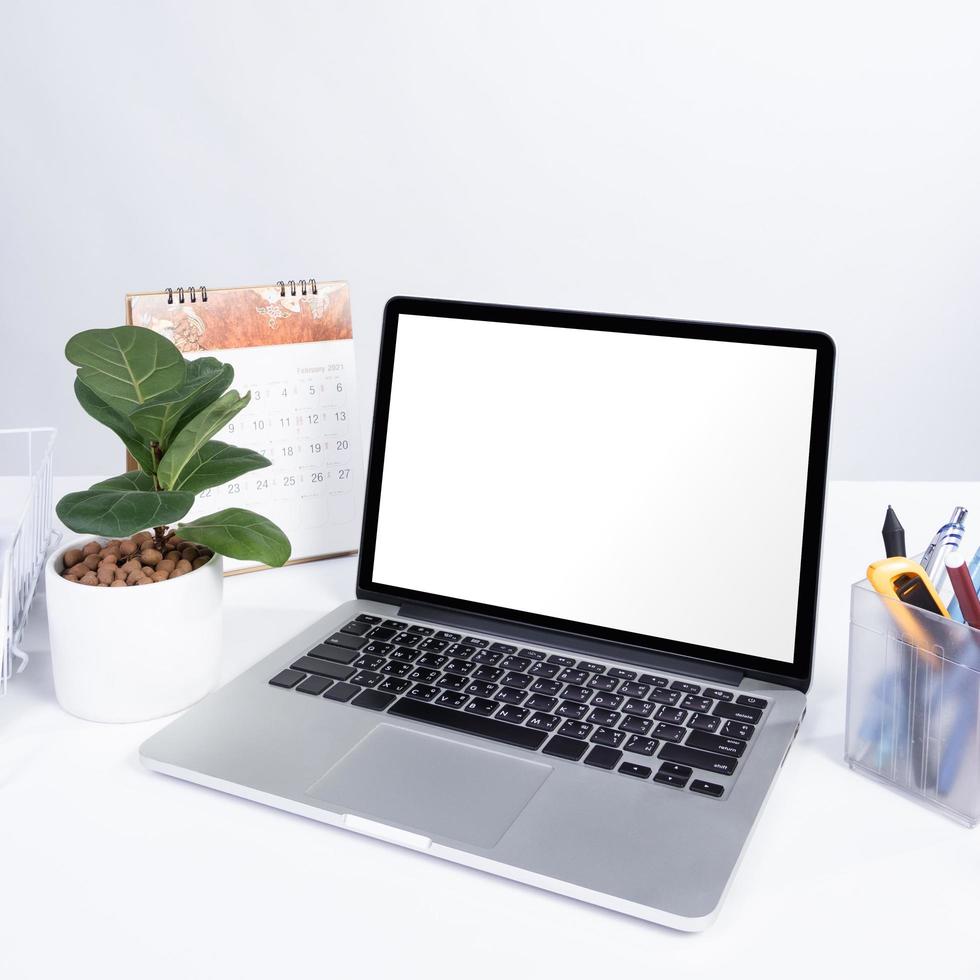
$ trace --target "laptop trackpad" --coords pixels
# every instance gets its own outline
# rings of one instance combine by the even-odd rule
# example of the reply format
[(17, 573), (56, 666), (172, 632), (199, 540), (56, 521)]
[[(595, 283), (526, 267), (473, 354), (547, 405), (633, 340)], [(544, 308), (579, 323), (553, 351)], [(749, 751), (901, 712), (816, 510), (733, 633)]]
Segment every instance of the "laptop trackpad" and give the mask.
[(447, 839), (491, 848), (515, 820), (552, 771), (552, 767), (544, 763), (520, 760), (489, 749), (485, 750), (397, 726), (380, 724), (308, 789), (308, 795), (330, 804), (332, 808), (408, 829), (436, 839)]

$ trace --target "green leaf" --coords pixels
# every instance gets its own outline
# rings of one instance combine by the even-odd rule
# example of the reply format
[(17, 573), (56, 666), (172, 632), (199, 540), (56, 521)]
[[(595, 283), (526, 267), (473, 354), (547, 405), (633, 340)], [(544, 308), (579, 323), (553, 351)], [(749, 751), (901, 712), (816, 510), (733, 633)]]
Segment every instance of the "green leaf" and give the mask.
[(216, 440), (211, 440), (190, 457), (173, 489), (197, 493), (204, 489), (221, 485), (249, 471), (271, 465), (271, 461), (259, 453), (245, 448), (236, 447)]
[(132, 456), (143, 470), (149, 473), (155, 468), (152, 452), (143, 441), (127, 417), (115, 411), (76, 377), (74, 388), (76, 396), (81, 406), (92, 418), (111, 429), (124, 443)]
[(177, 526), (180, 538), (203, 545), (218, 553), (230, 557), (250, 561), (255, 561), (276, 567), (283, 565), (289, 558), (291, 551), (289, 540), (279, 527), (267, 519), (253, 512), (238, 508), (230, 508)]
[(190, 420), (175, 438), (160, 462), (157, 472), (158, 481), (165, 489), (175, 489), (180, 482), (183, 472), (193, 458), (218, 430), (246, 406), (250, 399), (250, 393), (240, 397), (237, 391), (233, 390), (224, 394), (194, 418)]
[(179, 388), (185, 380), (185, 362), (180, 352), (169, 340), (147, 328), (121, 326), (112, 328), (87, 330), (75, 335), (68, 341), (65, 351), (67, 359), (78, 367), (77, 377), (114, 410), (128, 416), (131, 412), (151, 399)]
[(68, 494), (59, 501), (56, 512), (60, 520), (73, 531), (110, 537), (125, 537), (149, 527), (169, 524), (185, 516), (194, 502), (194, 494), (186, 492), (153, 492), (94, 488), (89, 490)]
[(118, 490), (145, 491), (153, 492), (156, 490), (152, 476), (140, 470), (133, 470), (92, 485), (89, 490), (109, 489)]
[(212, 357), (205, 357), (186, 362), (186, 373), (184, 383), (179, 389), (160, 395), (133, 411), (130, 417), (137, 430), (166, 449), (171, 438), (189, 421), (220, 396), (230, 385), (234, 376), (234, 368)]

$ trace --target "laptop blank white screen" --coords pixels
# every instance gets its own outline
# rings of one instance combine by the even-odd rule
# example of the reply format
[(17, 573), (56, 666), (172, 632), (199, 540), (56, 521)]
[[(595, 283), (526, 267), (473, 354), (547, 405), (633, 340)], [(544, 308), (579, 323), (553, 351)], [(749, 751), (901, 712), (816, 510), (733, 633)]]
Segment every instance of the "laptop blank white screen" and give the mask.
[(786, 662), (793, 660), (816, 353), (806, 349), (401, 314), (398, 324), (372, 580), (380, 584)]

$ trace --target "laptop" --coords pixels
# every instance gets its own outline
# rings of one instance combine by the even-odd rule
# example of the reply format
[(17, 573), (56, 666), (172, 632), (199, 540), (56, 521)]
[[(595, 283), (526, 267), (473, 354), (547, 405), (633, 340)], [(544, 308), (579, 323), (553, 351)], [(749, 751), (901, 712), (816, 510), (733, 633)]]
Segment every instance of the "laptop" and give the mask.
[(385, 308), (355, 596), (177, 719), (141, 746), (142, 762), (157, 771), (669, 927), (696, 932), (712, 922), (803, 717), (811, 671), (832, 392), (834, 343), (822, 333), (396, 297)]

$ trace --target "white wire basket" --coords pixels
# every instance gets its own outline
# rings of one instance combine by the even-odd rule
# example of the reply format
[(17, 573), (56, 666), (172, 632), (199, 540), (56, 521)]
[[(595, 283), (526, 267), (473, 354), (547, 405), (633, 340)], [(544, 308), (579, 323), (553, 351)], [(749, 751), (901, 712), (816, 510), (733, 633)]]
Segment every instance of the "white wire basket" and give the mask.
[(53, 542), (53, 479), (52, 460), (56, 429), (48, 427), (21, 429), (0, 429), (0, 695), (5, 695), (9, 678), (26, 667), (28, 658), (21, 646), (31, 604), (46, 555)]

